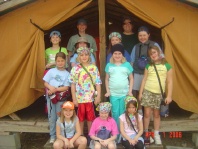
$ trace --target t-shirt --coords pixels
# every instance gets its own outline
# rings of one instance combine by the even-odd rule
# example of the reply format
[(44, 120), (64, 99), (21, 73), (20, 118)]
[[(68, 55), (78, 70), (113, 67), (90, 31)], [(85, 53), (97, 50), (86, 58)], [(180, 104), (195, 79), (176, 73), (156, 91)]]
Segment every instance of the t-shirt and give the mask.
[[(49, 49), (48, 47), (45, 51), (45, 59), (47, 60), (47, 64), (54, 63), (55, 62), (55, 58), (56, 54), (60, 51), (60, 49), (52, 50), (51, 47)], [(63, 47), (61, 47), (61, 52), (66, 53), (64, 54), (68, 55), (67, 49)]]
[[(78, 118), (76, 115), (73, 121), (74, 122), (70, 121), (68, 124), (65, 120), (64, 124), (65, 122), (65, 128), (63, 124), (63, 123), (60, 122), (60, 118), (59, 117), (56, 123), (56, 125), (58, 125), (60, 127), (61, 131), (61, 135), (67, 138), (72, 138), (74, 135), (76, 131), (76, 122), (80, 120)], [(66, 132), (66, 137), (65, 135)]]
[[(77, 34), (72, 36), (71, 36), (69, 40), (67, 45), (67, 49), (70, 51), (73, 51), (74, 53), (75, 49), (75, 45), (77, 42), (79, 38), (79, 35)], [(87, 40), (90, 45), (90, 48), (94, 50), (92, 51), (97, 51), (97, 48), (95, 40), (91, 35), (87, 34), (85, 34), (85, 36)]]
[(117, 135), (119, 134), (117, 125), (114, 119), (110, 117), (106, 120), (104, 120), (99, 117), (97, 117), (93, 122), (91, 128), (89, 132), (89, 136), (97, 136), (97, 133), (101, 130), (103, 129), (104, 131), (104, 129), (109, 132), (111, 132), (111, 135)]
[[(161, 94), (161, 92), (160, 88), (159, 83), (156, 72), (154, 68), (154, 66), (152, 66), (149, 64), (147, 64), (146, 67), (147, 71), (148, 69), (148, 74), (145, 85), (145, 89), (153, 93), (157, 93)], [(156, 66), (160, 79), (162, 88), (165, 93), (165, 85), (167, 74), (168, 71), (172, 68), (170, 64), (168, 63), (163, 64), (165, 65), (161, 64), (156, 64)]]
[(123, 96), (127, 95), (127, 94), (129, 90), (129, 81), (128, 77), (133, 71), (133, 69), (130, 63), (129, 62), (125, 62), (120, 65), (119, 66), (112, 63), (108, 63), (105, 68), (105, 71), (108, 75), (109, 73), (109, 87), (111, 95), (112, 96)]
[(47, 72), (43, 78), (44, 81), (48, 83), (52, 86), (56, 87), (56, 88), (63, 85), (64, 86), (70, 86), (68, 79), (69, 75), (69, 72), (65, 70), (58, 70), (57, 68), (53, 68), (51, 69)]
[[(121, 115), (119, 116), (121, 117), (119, 117), (122, 122), (123, 122), (124, 126), (124, 130), (127, 135), (130, 136), (134, 134), (136, 134), (136, 133), (133, 128), (131, 128), (128, 124), (126, 120), (125, 113)], [(138, 133), (137, 122), (135, 116), (133, 116), (131, 120), (134, 126), (134, 127)], [(142, 117), (139, 113), (138, 115), (138, 118), (139, 122), (142, 122)]]
[(122, 33), (121, 35), (122, 37), (122, 43), (124, 47), (125, 50), (130, 54), (131, 54), (132, 50), (135, 44), (136, 45), (139, 41), (137, 35), (137, 34), (126, 35)]
[[(93, 85), (91, 81), (91, 79), (87, 73), (82, 67), (79, 63), (78, 65), (74, 66), (71, 71), (70, 73), (69, 80), (70, 83), (74, 83), (76, 86), (76, 98), (78, 102), (79, 103), (83, 103), (92, 102), (93, 100), (94, 90), (95, 92)], [(103, 83), (101, 81), (99, 72), (96, 66), (92, 64), (88, 65), (90, 66), (84, 66), (90, 74), (92, 78), (94, 84), (99, 84)]]
[[(70, 59), (70, 63), (74, 63), (79, 64), (76, 60), (76, 59), (78, 56), (78, 54), (76, 52)], [(90, 58), (91, 56), (91, 63), (95, 63), (95, 59), (93, 54), (91, 52)]]

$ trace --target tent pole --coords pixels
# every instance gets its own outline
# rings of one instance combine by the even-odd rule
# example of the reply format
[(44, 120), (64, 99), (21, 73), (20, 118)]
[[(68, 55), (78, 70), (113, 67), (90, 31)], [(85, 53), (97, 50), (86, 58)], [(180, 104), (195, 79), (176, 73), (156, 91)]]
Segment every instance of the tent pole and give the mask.
[(103, 99), (104, 95), (106, 91), (105, 86), (105, 71), (104, 71), (106, 63), (106, 37), (105, 20), (105, 0), (98, 0), (98, 5), (99, 9), (98, 7), (99, 13), (99, 45), (100, 51), (99, 55), (100, 63), (100, 75), (102, 80), (101, 93), (101, 101), (103, 101), (106, 99)]

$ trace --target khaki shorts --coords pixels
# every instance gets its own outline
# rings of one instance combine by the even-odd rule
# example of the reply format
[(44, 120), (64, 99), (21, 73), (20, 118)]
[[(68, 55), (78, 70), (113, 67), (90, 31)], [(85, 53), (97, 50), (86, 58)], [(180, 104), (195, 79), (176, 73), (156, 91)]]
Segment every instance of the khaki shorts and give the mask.
[(146, 107), (150, 107), (154, 109), (160, 109), (160, 106), (162, 98), (161, 94), (153, 93), (147, 90), (144, 90), (143, 93), (141, 103), (142, 106)]

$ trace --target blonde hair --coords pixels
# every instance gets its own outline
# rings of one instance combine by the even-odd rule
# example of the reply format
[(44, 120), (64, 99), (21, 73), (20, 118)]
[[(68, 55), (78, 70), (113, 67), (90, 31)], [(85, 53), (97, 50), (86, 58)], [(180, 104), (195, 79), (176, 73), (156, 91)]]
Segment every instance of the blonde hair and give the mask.
[[(76, 61), (79, 63), (81, 63), (80, 58), (80, 54), (78, 54), (78, 58), (77, 56)], [(92, 53), (86, 55), (90, 55), (89, 56), (87, 63), (90, 63), (91, 61), (91, 55), (90, 54)]]
[[(64, 110), (66, 109), (62, 109), (61, 112), (60, 118), (60, 122), (63, 123), (65, 121)], [(73, 122), (76, 116), (76, 114), (75, 110), (73, 110), (73, 114), (71, 118), (72, 123)]]
[[(111, 63), (113, 63), (114, 65), (115, 62), (112, 56), (111, 55), (110, 62)], [(126, 62), (126, 59), (123, 55), (121, 62), (122, 63)]]

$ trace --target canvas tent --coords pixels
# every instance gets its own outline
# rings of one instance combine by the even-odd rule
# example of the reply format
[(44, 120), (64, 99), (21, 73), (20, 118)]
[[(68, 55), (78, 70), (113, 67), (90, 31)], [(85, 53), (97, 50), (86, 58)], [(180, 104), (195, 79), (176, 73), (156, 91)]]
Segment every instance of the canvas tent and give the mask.
[[(1, 68), (0, 79), (0, 117), (4, 116), (29, 106), (31, 104), (43, 94), (43, 82), (42, 80), (44, 68), (44, 32), (39, 29), (30, 23), (30, 19), (37, 24), (44, 30), (48, 30), (75, 15), (76, 13), (81, 11), (94, 1), (88, 0), (66, 0), (68, 1), (60, 0), (39, 0), (8, 13), (0, 17), (0, 37), (1, 49), (0, 64)], [(161, 28), (168, 23), (174, 18), (173, 23), (161, 29), (161, 35), (164, 41), (166, 57), (173, 67), (174, 71), (174, 84), (173, 99), (183, 109), (193, 112), (198, 113), (198, 87), (196, 86), (198, 83), (198, 72), (196, 58), (198, 54), (198, 42), (196, 42), (196, 35), (198, 32), (198, 9), (194, 7), (184, 4), (174, 0), (118, 0), (114, 1), (126, 9), (134, 15), (157, 28)], [(100, 57), (100, 59), (104, 61), (105, 57)]]

